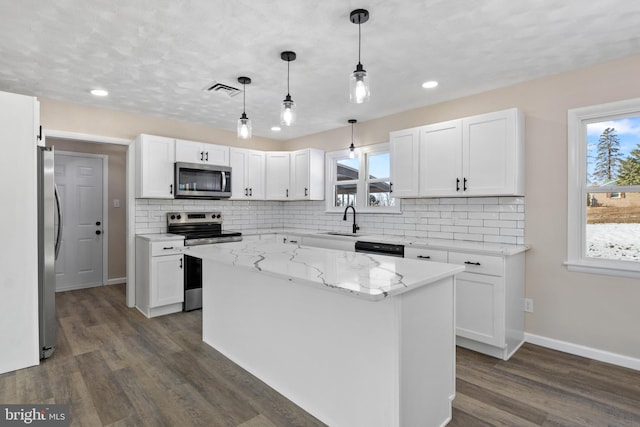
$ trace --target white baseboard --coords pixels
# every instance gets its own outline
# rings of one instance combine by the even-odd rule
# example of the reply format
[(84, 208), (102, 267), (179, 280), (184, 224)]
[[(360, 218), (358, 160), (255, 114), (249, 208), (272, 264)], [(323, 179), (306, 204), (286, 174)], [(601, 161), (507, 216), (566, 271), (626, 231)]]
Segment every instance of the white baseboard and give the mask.
[(614, 353), (585, 346), (528, 333), (525, 333), (525, 341), (534, 344), (571, 354), (589, 358), (595, 360), (620, 366), (640, 371), (640, 359)]
[(126, 277), (122, 277), (120, 278), (116, 278), (108, 279), (106, 285), (110, 285), (121, 284), (126, 283)]

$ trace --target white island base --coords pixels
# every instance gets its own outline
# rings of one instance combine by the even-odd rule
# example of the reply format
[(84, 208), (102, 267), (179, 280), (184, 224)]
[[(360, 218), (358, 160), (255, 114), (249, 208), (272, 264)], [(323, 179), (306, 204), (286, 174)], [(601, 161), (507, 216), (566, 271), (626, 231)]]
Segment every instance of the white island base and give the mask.
[(409, 426), (432, 427), (446, 425), (451, 418), (451, 405), (455, 392), (454, 275), (378, 301), (371, 301), (292, 281), (286, 278), (203, 259), (203, 340), (317, 418), (332, 427), (376, 427)]

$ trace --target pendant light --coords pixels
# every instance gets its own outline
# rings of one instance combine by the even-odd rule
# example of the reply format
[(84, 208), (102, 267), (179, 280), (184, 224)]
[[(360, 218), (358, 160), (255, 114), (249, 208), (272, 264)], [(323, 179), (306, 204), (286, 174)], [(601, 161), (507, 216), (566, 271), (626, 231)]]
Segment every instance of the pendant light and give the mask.
[(281, 59), (287, 62), (287, 94), (282, 104), (281, 108), (280, 119), (280, 123), (285, 126), (290, 126), (295, 123), (296, 118), (295, 111), (295, 104), (290, 95), (289, 90), (289, 70), (290, 62), (295, 60), (296, 56), (295, 52), (291, 51), (285, 51), (281, 53)]
[(349, 119), (348, 121), (351, 125), (351, 144), (349, 147), (349, 157), (354, 159), (355, 155), (354, 136), (354, 124), (358, 122), (357, 121), (356, 119)]
[(238, 138), (245, 139), (250, 139), (252, 135), (252, 127), (250, 119), (247, 116), (245, 111), (246, 101), (246, 96), (245, 98), (246, 90), (246, 85), (251, 83), (251, 79), (247, 77), (239, 77), (237, 81), (243, 85), (243, 113), (238, 121), (237, 130), (237, 134)]
[(362, 103), (368, 100), (370, 96), (369, 78), (360, 61), (361, 45), (361, 24), (367, 22), (369, 18), (369, 12), (364, 9), (355, 9), (350, 14), (350, 21), (355, 24), (358, 24), (359, 33), (358, 54), (358, 63), (356, 68), (350, 76), (349, 82), (350, 92), (350, 102), (358, 104)]

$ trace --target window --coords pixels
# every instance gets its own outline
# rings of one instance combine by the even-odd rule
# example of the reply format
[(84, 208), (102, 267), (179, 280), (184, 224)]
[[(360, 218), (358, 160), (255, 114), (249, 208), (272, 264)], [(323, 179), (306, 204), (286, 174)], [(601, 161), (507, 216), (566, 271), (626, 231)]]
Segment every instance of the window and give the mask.
[(352, 158), (350, 150), (344, 150), (327, 153), (326, 165), (327, 169), (327, 211), (342, 212), (347, 206), (352, 205), (359, 211), (372, 212), (400, 212), (396, 201), (392, 196), (392, 190), (390, 178), (390, 159), (389, 146), (387, 143), (357, 148)]
[(568, 254), (567, 265), (569, 270), (640, 278), (640, 99), (608, 104), (571, 110), (568, 114), (569, 131), (568, 136), (569, 161), (568, 168)]

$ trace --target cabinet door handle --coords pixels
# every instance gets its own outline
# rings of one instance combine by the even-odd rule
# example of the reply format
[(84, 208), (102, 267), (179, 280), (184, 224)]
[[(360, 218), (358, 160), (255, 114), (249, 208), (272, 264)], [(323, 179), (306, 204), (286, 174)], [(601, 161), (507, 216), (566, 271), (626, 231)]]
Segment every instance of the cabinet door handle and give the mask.
[(429, 256), (418, 255), (417, 258), (422, 259), (431, 259), (431, 257)]
[(463, 183), (463, 191), (467, 191), (467, 178), (464, 178)]
[(179, 268), (182, 269), (183, 269), (183, 258), (180, 258), (180, 263)]
[(244, 191), (245, 196), (248, 196), (248, 188), (245, 188)]
[(252, 196), (252, 188), (249, 188), (249, 196)]
[(478, 262), (465, 261), (464, 264), (471, 265), (480, 266), (481, 264), (482, 263)]
[(170, 184), (170, 194), (173, 194), (173, 184)]
[(389, 184), (390, 191), (389, 189), (390, 194), (391, 193), (393, 192), (393, 184), (391, 181)]
[(163, 247), (163, 250), (172, 250), (175, 248), (172, 246), (170, 247)]
[(206, 154), (205, 161), (207, 161), (208, 163), (209, 159), (209, 154), (207, 151)]
[(286, 189), (286, 196), (288, 199), (289, 195), (289, 191), (290, 190)]
[(201, 153), (200, 160), (203, 161), (204, 159), (204, 152), (201, 151), (200, 155)]
[(307, 196), (308, 196), (308, 188), (305, 188), (305, 192), (304, 195)]
[(456, 178), (456, 191), (460, 191), (460, 179), (458, 178)]

